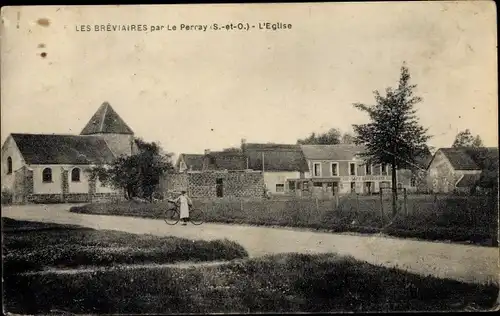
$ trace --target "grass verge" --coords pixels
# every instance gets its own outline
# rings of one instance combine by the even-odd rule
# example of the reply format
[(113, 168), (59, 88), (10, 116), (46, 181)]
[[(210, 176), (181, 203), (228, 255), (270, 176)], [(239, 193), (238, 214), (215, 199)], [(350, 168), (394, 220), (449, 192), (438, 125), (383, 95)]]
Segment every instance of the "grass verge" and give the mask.
[[(273, 200), (241, 201), (235, 200), (195, 201), (195, 207), (203, 210), (206, 222), (310, 228), (339, 232), (378, 233), (388, 222), (389, 205), (385, 205), (384, 216), (380, 210), (380, 202), (377, 197), (370, 197), (354, 199), (346, 197), (337, 207), (335, 201), (287, 200)], [(498, 207), (497, 200), (484, 197), (440, 197), (435, 202), (433, 197), (421, 197), (417, 196), (408, 198), (407, 214), (402, 210), (389, 227), (383, 229), (383, 233), (397, 237), (416, 238), (427, 240), (465, 242), (488, 246), (498, 246)], [(87, 214), (134, 216), (150, 218), (161, 218), (164, 210), (169, 207), (166, 203), (148, 204), (124, 201), (126, 202), (95, 203), (71, 208), (71, 212)]]
[(240, 244), (227, 240), (202, 241), (171, 237), (161, 237), (150, 235), (139, 235), (115, 231), (97, 230), (70, 225), (49, 224), (15, 220), (7, 218), (2, 218), (3, 238), (3, 265), (4, 273), (16, 273), (25, 271), (40, 270), (46, 267), (75, 267), (85, 265), (95, 265), (102, 266), (122, 263), (126, 264), (141, 263), (171, 263), (185, 261), (204, 261), (227, 260), (247, 257), (248, 253)]
[(54, 309), (66, 310), (73, 313), (168, 313), (267, 312), (398, 311), (442, 311), (472, 309), (484, 310), (494, 307), (498, 292), (498, 285), (474, 285), (412, 274), (401, 270), (384, 268), (337, 255), (316, 255), (283, 254), (229, 263), (221, 266), (184, 269), (168, 268), (123, 270), (67, 275), (62, 274), (10, 276), (5, 279), (5, 292), (6, 310), (15, 313), (29, 314), (46, 313)]

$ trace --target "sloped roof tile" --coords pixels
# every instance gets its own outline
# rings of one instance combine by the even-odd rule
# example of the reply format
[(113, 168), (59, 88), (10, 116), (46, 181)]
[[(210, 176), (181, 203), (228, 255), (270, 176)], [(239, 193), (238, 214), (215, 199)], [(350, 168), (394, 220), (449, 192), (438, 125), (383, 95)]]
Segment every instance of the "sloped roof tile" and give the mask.
[(58, 135), (56, 134), (11, 134), (11, 135), (25, 160), (27, 164), (94, 164), (109, 163), (113, 161), (114, 156), (104, 139), (97, 136)]
[(309, 171), (308, 165), (303, 153), (299, 145), (279, 144), (257, 144), (252, 143), (244, 145), (244, 152), (249, 160), (249, 169), (258, 170), (282, 172), (290, 172), (292, 171), (305, 172)]

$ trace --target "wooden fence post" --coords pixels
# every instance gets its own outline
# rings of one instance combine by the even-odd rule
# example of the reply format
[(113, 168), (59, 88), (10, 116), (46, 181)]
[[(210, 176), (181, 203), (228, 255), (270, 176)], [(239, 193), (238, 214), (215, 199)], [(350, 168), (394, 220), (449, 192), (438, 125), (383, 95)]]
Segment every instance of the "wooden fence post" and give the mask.
[(359, 216), (360, 209), (359, 198), (359, 193), (356, 193), (356, 216)]
[(403, 188), (404, 200), (403, 198), (404, 207), (404, 211), (406, 216), (408, 216), (407, 198), (407, 189), (405, 188)]
[(384, 215), (383, 198), (383, 189), (381, 188), (379, 189), (380, 203), (380, 207), (381, 215), (382, 225), (384, 225), (385, 220)]

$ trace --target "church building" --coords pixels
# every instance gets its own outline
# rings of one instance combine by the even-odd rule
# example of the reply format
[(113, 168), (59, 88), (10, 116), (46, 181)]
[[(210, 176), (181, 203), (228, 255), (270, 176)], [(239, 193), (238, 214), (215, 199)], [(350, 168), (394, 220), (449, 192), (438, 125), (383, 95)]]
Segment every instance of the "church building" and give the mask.
[(123, 199), (123, 192), (103, 185), (98, 179), (92, 180), (86, 171), (93, 166), (110, 164), (119, 155), (130, 155), (136, 151), (133, 131), (114, 110), (108, 102), (104, 102), (83, 129), (79, 135), (53, 134), (35, 134), (13, 133), (8, 136), (1, 149), (1, 173), (2, 191), (6, 190), (11, 192), (13, 203), (21, 204), (26, 203), (62, 203), (87, 202), (110, 199)]

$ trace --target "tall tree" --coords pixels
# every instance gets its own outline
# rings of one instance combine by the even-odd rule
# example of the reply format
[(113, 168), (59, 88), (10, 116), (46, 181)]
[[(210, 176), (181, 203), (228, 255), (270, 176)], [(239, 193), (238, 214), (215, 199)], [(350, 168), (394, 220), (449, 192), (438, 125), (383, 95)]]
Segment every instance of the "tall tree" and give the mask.
[(173, 169), (172, 159), (172, 154), (163, 152), (159, 144), (154, 142), (150, 143), (146, 142), (141, 139), (135, 139), (138, 150), (136, 154), (128, 156), (124, 155), (117, 157), (108, 167), (102, 166), (98, 166), (90, 169), (89, 172), (91, 177), (99, 179), (103, 184), (119, 189), (124, 189), (126, 198), (131, 199), (135, 197), (145, 198), (150, 200), (155, 190), (158, 186), (161, 178), (166, 172)]
[(344, 133), (342, 137), (341, 142), (343, 144), (354, 144), (355, 142), (355, 136), (353, 134), (349, 133)]
[(309, 145), (324, 145), (339, 144), (341, 141), (341, 133), (338, 129), (334, 128), (329, 129), (326, 133), (322, 133), (317, 135), (315, 132), (311, 133), (309, 137), (302, 139), (297, 140), (297, 144), (304, 145), (308, 144)]
[(365, 124), (353, 125), (356, 139), (354, 143), (364, 145), (366, 149), (361, 155), (368, 163), (379, 164), (390, 164), (392, 172), (392, 201), (393, 217), (397, 212), (397, 169), (408, 169), (418, 164), (416, 158), (420, 156), (428, 149), (426, 143), (431, 136), (427, 135), (428, 130), (420, 125), (416, 112), (415, 105), (423, 100), (414, 94), (415, 85), (410, 84), (411, 75), (407, 66), (402, 64), (398, 87), (394, 88), (387, 88), (385, 96), (381, 95), (379, 91), (374, 91), (375, 105), (369, 105), (358, 103), (353, 104), (355, 108), (367, 113), (370, 119), (370, 123)]
[(466, 129), (466, 130), (459, 132), (456, 136), (454, 141), (452, 145), (452, 147), (483, 147), (483, 144), (481, 139), (479, 135), (478, 135), (474, 137), (469, 129)]

